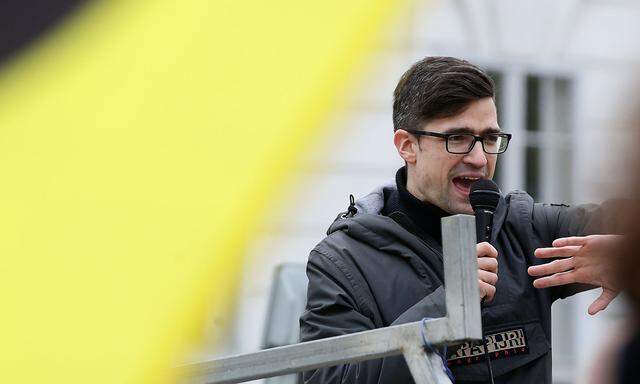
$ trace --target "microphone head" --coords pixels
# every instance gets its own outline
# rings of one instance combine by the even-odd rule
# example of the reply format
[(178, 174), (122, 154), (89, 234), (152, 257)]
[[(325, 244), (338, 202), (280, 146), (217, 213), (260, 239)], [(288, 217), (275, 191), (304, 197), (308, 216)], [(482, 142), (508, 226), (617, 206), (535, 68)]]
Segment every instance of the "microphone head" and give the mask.
[(471, 184), (469, 196), (470, 203), (474, 211), (481, 209), (487, 210), (495, 213), (495, 211), (500, 199), (500, 194), (498, 186), (491, 180), (487, 179), (480, 179)]

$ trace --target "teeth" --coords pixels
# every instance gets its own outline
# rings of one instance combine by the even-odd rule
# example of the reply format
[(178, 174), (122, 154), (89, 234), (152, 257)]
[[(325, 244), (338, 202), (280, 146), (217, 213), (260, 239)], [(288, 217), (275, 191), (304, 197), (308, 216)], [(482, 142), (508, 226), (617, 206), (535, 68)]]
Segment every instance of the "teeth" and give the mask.
[(463, 179), (470, 180), (474, 181), (480, 179), (476, 177), (460, 177)]

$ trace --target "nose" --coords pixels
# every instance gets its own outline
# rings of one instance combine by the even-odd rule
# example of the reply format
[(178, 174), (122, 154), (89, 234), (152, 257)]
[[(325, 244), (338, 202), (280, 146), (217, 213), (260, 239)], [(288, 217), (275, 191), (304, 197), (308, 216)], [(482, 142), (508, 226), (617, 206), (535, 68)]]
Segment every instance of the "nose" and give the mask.
[(473, 147), (470, 152), (463, 157), (463, 162), (476, 168), (480, 168), (484, 167), (487, 163), (487, 158), (485, 153), (482, 147), (482, 142), (476, 141)]

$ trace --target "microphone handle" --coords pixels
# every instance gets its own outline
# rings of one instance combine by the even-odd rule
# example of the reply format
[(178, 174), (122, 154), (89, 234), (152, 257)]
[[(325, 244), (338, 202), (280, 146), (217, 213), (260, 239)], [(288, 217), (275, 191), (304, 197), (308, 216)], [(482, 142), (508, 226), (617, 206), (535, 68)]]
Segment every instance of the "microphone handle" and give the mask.
[[(477, 241), (478, 243), (486, 241), (489, 242), (491, 238), (492, 228), (493, 212), (485, 209), (478, 209), (474, 211), (476, 220), (476, 225)], [(484, 348), (487, 367), (489, 372), (490, 380), (491, 384), (494, 384), (494, 377), (488, 348), (486, 335), (484, 331), (484, 316), (481, 317), (482, 340), (482, 344)], [(481, 301), (481, 307), (485, 308), (485, 300), (484, 297)]]
[(479, 209), (475, 211), (476, 226), (477, 240), (478, 243), (483, 242), (489, 242), (491, 238), (492, 228), (493, 212), (485, 209)]

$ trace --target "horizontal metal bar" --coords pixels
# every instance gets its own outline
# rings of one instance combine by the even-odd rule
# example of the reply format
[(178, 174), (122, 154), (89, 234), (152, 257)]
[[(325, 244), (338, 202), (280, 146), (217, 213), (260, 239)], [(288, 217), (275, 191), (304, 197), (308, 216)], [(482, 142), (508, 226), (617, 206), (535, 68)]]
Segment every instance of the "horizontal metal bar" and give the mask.
[[(404, 347), (422, 345), (421, 331), (422, 321), (405, 324), (307, 342), (209, 361), (191, 364), (182, 368), (191, 383), (233, 383), (303, 371), (350, 362), (358, 362), (402, 353)], [(429, 342), (434, 345), (448, 345), (454, 342), (459, 344), (460, 340), (451, 340), (447, 337), (450, 333), (446, 317), (425, 322), (425, 334), (429, 335)]]

